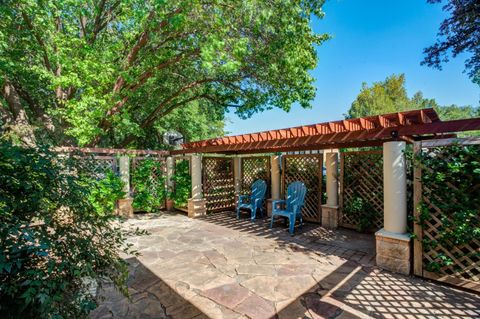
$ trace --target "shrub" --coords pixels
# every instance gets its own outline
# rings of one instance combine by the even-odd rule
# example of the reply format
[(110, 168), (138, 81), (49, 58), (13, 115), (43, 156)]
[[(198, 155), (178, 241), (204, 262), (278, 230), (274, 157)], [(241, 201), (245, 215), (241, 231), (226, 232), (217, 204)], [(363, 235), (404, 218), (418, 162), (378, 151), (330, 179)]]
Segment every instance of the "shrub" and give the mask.
[(5, 142), (0, 142), (0, 312), (3, 318), (73, 318), (86, 317), (90, 311), (96, 307), (95, 296), (88, 290), (92, 282), (100, 284), (105, 278), (113, 282), (121, 292), (126, 293), (127, 265), (118, 255), (119, 250), (129, 253), (135, 253), (126, 242), (127, 232), (122, 230), (116, 222), (110, 208), (105, 207), (99, 212), (88, 198), (95, 197), (91, 191), (100, 185), (92, 176), (84, 164), (73, 157), (61, 157), (51, 152), (46, 147), (28, 149), (15, 146)]
[(122, 181), (119, 176), (115, 175), (113, 171), (109, 170), (105, 175), (105, 178), (99, 180), (92, 183), (92, 188), (88, 197), (89, 200), (99, 215), (105, 215), (113, 212), (115, 208), (116, 201), (125, 197), (125, 193), (123, 190), (124, 185)]

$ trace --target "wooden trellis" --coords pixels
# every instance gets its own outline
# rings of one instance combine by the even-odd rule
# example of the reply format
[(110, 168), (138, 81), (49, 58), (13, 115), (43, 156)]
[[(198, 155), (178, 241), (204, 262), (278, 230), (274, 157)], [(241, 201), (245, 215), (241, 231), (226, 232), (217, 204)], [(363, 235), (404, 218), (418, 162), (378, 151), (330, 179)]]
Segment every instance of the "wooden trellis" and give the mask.
[(242, 168), (241, 169), (242, 176), (241, 193), (249, 195), (251, 191), (251, 186), (254, 181), (258, 179), (266, 180), (267, 186), (267, 193), (266, 195), (269, 199), (270, 173), (270, 158), (267, 156), (259, 156), (255, 157), (248, 157), (242, 158), (241, 163)]
[(288, 184), (295, 181), (301, 181), (307, 186), (307, 192), (305, 200), (305, 204), (302, 210), (304, 221), (321, 222), (321, 209), (322, 187), (322, 182), (323, 176), (322, 172), (323, 162), (323, 154), (315, 154), (303, 155), (285, 155), (282, 159), (282, 186), (283, 194), (285, 195)]
[(95, 155), (87, 160), (87, 165), (89, 170), (93, 173), (95, 177), (99, 179), (103, 179), (108, 171), (112, 171), (113, 173), (118, 174), (117, 167), (117, 159), (115, 156), (105, 155), (106, 156), (100, 155)]
[[(455, 146), (475, 145), (470, 147), (480, 147), (480, 138), (469, 138), (467, 139), (447, 139), (416, 142), (414, 148), (416, 156), (421, 153), (434, 161), (440, 161), (441, 166), (437, 167), (435, 171), (416, 160), (414, 168), (414, 227), (414, 274), (426, 278), (438, 280), (480, 292), (480, 237), (476, 236), (466, 243), (459, 244), (455, 243), (456, 239), (450, 236), (444, 237), (446, 231), (452, 232), (456, 225), (453, 219), (454, 214), (461, 213), (466, 209), (473, 209), (477, 214), (469, 221), (469, 225), (478, 229), (480, 225), (480, 186), (477, 173), (460, 170), (456, 172), (451, 170), (458, 166), (462, 167), (466, 164), (480, 161), (479, 157), (472, 155), (462, 155), (462, 157), (455, 157), (448, 149)], [(445, 169), (445, 181), (437, 181), (429, 177), (427, 186), (423, 175), (438, 174), (438, 169), (444, 165)], [(440, 262), (444, 259), (449, 259), (448, 263)], [(468, 201), (468, 208), (462, 202)], [(445, 192), (445, 184), (450, 191)], [(464, 183), (469, 180), (470, 186)], [(457, 199), (460, 203), (455, 207)], [(439, 188), (444, 188), (440, 192)]]
[(207, 211), (218, 211), (230, 209), (234, 207), (235, 197), (234, 198), (235, 188), (234, 182), (233, 161), (231, 158), (214, 157), (203, 157), (203, 186), (204, 196), (206, 200)]
[(345, 152), (341, 153), (340, 164), (340, 202), (341, 212), (339, 220), (339, 225), (347, 228), (366, 230), (363, 228), (367, 225), (368, 230), (374, 231), (383, 227), (383, 157), (381, 149), (372, 151), (365, 151)]

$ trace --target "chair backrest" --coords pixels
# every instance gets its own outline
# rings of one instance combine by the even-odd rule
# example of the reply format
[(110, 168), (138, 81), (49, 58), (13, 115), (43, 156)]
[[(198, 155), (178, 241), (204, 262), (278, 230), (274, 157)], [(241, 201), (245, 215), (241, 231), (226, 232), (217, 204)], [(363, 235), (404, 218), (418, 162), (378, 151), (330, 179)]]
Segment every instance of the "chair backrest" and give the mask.
[(251, 198), (261, 198), (261, 199), (265, 198), (266, 193), (267, 185), (265, 181), (259, 179), (254, 182), (251, 187)]
[(286, 208), (287, 211), (293, 211), (293, 206), (296, 205), (303, 205), (304, 203), (305, 197), (307, 190), (306, 186), (302, 182), (298, 181), (296, 181), (289, 184), (287, 189)]

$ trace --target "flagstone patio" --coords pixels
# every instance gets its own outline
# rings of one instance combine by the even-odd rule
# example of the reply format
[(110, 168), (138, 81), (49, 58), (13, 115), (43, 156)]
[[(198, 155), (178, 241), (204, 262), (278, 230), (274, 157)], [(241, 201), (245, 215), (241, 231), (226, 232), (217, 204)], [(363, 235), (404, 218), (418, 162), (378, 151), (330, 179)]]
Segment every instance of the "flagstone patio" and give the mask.
[(126, 227), (138, 227), (148, 230), (150, 235), (129, 239), (142, 254), (138, 258), (125, 256), (130, 265), (131, 272), (129, 280), (130, 301), (107, 284), (99, 293), (99, 297), (105, 298), (101, 305), (91, 314), (92, 318), (313, 318), (461, 318), (480, 317), (480, 296), (416, 278), (403, 276), (380, 270), (375, 267), (375, 241), (373, 235), (344, 230), (329, 231), (317, 225), (308, 224), (292, 238), (281, 221), (271, 231), (266, 220), (251, 221), (247, 219), (237, 220), (232, 212), (224, 212), (196, 219), (190, 219), (180, 214), (162, 213), (158, 215), (139, 216), (126, 222)]

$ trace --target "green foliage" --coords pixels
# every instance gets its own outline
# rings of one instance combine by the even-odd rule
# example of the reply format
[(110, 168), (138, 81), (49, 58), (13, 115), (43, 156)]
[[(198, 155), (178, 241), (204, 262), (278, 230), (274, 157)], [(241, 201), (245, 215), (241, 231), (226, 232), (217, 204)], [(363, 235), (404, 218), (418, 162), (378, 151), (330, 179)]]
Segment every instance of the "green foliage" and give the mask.
[[(16, 99), (0, 98), (0, 115), (10, 122), (15, 123), (20, 117), (10, 111), (15, 100), (26, 117), (27, 124), (38, 129), (34, 133), (57, 144), (71, 142), (82, 145), (123, 146), (148, 147), (161, 140), (161, 132), (173, 128), (184, 132), (187, 140), (206, 137), (222, 131), (225, 111), (230, 109), (242, 117), (275, 107), (288, 111), (294, 103), (308, 108), (315, 95), (315, 88), (309, 71), (315, 68), (317, 61), (316, 46), (327, 40), (328, 35), (315, 33), (310, 26), (313, 17), (321, 18), (324, 0), (274, 0), (269, 2), (252, 0), (223, 0), (217, 1), (195, 0), (163, 1), (117, 0), (95, 1), (64, 0), (41, 2), (30, 0), (7, 0), (0, 8), (0, 86), (8, 85)], [(189, 122), (197, 122), (200, 134), (193, 125), (184, 127)]]
[(436, 110), (442, 120), (450, 120), (475, 117), (479, 115), (479, 109), (469, 106), (458, 106), (454, 105), (446, 106), (441, 106), (433, 99), (424, 98), (423, 94), (420, 90), (414, 94), (412, 98), (408, 97), (405, 87), (405, 78), (404, 74), (388, 76), (384, 81), (375, 82), (369, 87), (367, 83), (363, 83), (361, 90), (345, 116), (348, 118), (355, 118), (417, 109), (428, 108), (432, 107)]
[(165, 185), (166, 178), (164, 174), (162, 162), (155, 159), (148, 158), (141, 161), (135, 168), (132, 175), (132, 180), (134, 188), (134, 192), (133, 207), (138, 210), (149, 212), (154, 212), (160, 209), (164, 205), (167, 192)]
[(442, 70), (442, 64), (449, 61), (450, 55), (454, 58), (460, 55), (466, 54), (467, 58), (465, 62), (465, 66), (472, 81), (480, 86), (480, 8), (478, 0), (465, 0), (461, 1), (447, 0), (426, 0), (430, 3), (444, 3), (443, 10), (449, 13), (448, 17), (441, 23), (438, 34), (438, 38), (435, 44), (423, 50), (426, 58), (421, 63)]
[(346, 201), (343, 213), (350, 217), (354, 220), (358, 220), (357, 226), (357, 231), (362, 232), (370, 231), (375, 226), (374, 222), (376, 218), (376, 211), (369, 202), (365, 200), (360, 196), (356, 195), (350, 200)]
[(189, 160), (181, 160), (176, 162), (174, 175), (172, 177), (174, 184), (174, 189), (171, 194), (171, 198), (174, 202), (177, 207), (184, 207), (188, 204), (188, 200), (191, 196), (191, 180), (189, 164)]
[[(473, 260), (480, 261), (480, 256), (476, 253), (467, 252), (462, 249), (455, 249), (467, 244), (477, 248), (476, 244), (480, 238), (480, 217), (479, 213), (480, 201), (480, 150), (479, 146), (467, 146), (456, 145), (449, 147), (444, 147), (432, 149), (427, 152), (420, 153), (416, 160), (422, 167), (422, 182), (425, 188), (434, 191), (427, 195), (428, 201), (422, 201), (419, 206), (420, 213), (417, 221), (423, 228), (427, 227), (427, 222), (432, 222), (432, 206), (436, 207), (434, 224), (440, 223), (433, 237), (423, 237), (423, 248), (427, 252), (440, 245), (457, 259), (467, 257)], [(452, 258), (442, 253), (438, 253), (427, 265), (428, 270), (438, 272), (441, 267), (453, 264)]]
[(78, 161), (75, 157), (60, 157), (45, 148), (25, 148), (17, 147), (5, 142), (0, 142), (0, 310), (3, 318), (74, 318), (87, 317), (90, 310), (96, 308), (96, 301), (89, 289), (91, 283), (100, 283), (106, 279), (111, 280), (121, 292), (126, 293), (127, 265), (118, 255), (119, 251), (127, 253), (135, 253), (126, 242), (126, 237), (129, 233), (122, 230), (114, 221), (115, 217), (109, 210), (104, 210), (100, 215), (88, 199), (91, 195), (91, 189), (98, 184), (82, 161)]
[(120, 177), (113, 173), (114, 172), (110, 170), (105, 174), (105, 178), (95, 181), (88, 198), (91, 203), (99, 215), (103, 215), (110, 214), (114, 211), (116, 202), (118, 200), (124, 198), (125, 194), (123, 190), (124, 184), (120, 178)]

